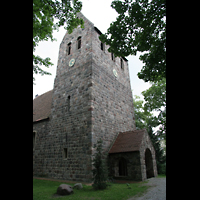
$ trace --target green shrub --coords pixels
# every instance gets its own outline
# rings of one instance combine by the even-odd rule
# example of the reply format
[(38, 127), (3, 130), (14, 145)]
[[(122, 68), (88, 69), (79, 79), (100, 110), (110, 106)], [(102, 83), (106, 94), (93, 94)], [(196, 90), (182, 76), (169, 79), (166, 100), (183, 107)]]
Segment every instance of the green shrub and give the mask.
[[(107, 185), (108, 186), (107, 182), (108, 176), (108, 171), (105, 164), (105, 159), (102, 158), (102, 141), (101, 139), (97, 141), (97, 145), (96, 152), (94, 155), (94, 158), (93, 163), (94, 169), (92, 170), (94, 178), (93, 177), (94, 182), (92, 186), (93, 186), (93, 188), (97, 190), (106, 189)], [(95, 146), (94, 147), (95, 149)]]

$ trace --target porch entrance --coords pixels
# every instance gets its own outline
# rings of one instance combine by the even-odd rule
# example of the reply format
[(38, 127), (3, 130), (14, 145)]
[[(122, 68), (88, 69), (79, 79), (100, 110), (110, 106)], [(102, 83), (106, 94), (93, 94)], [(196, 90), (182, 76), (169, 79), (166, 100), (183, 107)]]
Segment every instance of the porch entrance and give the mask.
[(145, 158), (146, 172), (147, 178), (155, 177), (154, 176), (153, 164), (152, 155), (150, 149), (147, 148), (145, 152)]

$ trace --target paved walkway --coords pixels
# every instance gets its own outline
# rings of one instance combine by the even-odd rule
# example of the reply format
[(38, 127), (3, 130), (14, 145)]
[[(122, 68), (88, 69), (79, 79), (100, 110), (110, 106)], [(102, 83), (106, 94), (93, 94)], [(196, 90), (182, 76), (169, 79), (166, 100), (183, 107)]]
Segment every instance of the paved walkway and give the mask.
[(147, 193), (146, 193), (139, 197), (134, 197), (127, 199), (130, 200), (166, 200), (166, 178), (150, 178), (147, 184), (146, 182), (144, 185), (148, 185), (153, 187), (148, 188)]

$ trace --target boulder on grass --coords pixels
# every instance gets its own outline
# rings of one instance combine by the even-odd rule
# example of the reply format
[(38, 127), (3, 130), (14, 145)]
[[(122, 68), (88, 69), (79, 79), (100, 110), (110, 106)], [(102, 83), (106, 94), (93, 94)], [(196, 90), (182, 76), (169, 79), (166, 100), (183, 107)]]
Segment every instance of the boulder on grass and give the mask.
[(81, 183), (77, 183), (73, 186), (73, 190), (74, 188), (77, 189), (82, 189), (83, 187)]
[(69, 195), (73, 193), (73, 190), (72, 186), (65, 184), (61, 184), (57, 189), (57, 194), (62, 195)]

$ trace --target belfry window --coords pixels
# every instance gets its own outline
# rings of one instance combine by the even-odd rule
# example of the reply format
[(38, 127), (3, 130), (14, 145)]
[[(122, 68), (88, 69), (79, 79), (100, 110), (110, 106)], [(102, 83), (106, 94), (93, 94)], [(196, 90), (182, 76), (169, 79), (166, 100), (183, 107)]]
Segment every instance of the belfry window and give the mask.
[(81, 47), (81, 37), (82, 36), (78, 37), (77, 42), (77, 49), (80, 49)]
[(68, 54), (69, 56), (71, 52), (71, 41), (68, 45), (68, 50), (67, 48)]
[(111, 57), (114, 62), (115, 62), (115, 58), (114, 53), (111, 53)]

